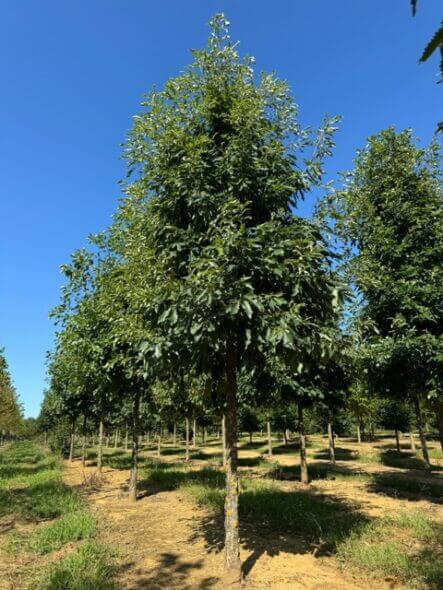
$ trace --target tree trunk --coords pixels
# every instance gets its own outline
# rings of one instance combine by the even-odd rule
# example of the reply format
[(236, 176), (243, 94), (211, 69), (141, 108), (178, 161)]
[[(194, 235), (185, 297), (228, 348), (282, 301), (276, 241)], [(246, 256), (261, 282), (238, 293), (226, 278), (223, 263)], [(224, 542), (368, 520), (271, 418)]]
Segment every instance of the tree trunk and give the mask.
[(189, 419), (187, 416), (185, 419), (185, 462), (189, 462), (190, 459), (189, 454), (190, 430), (189, 423)]
[(86, 426), (87, 420), (86, 415), (85, 413), (83, 420), (83, 425), (82, 446), (82, 467), (85, 468), (86, 450), (86, 437), (87, 439), (86, 430)]
[(401, 451), (399, 435), (399, 432), (397, 428), (395, 428), (395, 434), (396, 444), (397, 452), (400, 453)]
[(303, 416), (303, 409), (302, 404), (298, 401), (298, 425), (300, 441), (300, 465), (301, 483), (307, 484), (309, 483), (308, 468), (306, 454), (306, 443), (305, 430)]
[(287, 446), (288, 442), (287, 435), (287, 431), (285, 428), (283, 431), (283, 441), (285, 446)]
[(328, 416), (328, 432), (329, 450), (329, 454), (331, 463), (334, 465), (336, 464), (335, 453), (335, 445), (333, 427), (333, 417), (331, 413)]
[[(44, 431), (44, 445), (47, 446), (47, 431)], [(3, 444), (3, 435), (1, 439), (2, 441)]]
[(437, 414), (437, 418), (439, 434), (439, 438), (442, 452), (443, 450), (443, 404), (438, 407)]
[(73, 420), (72, 425), (70, 440), (69, 460), (71, 463), (73, 460), (74, 451), (75, 431), (75, 420), (74, 422)]
[(109, 442), (110, 438), (108, 434), (106, 437), (106, 448), (109, 448)]
[(227, 466), (226, 465), (226, 426), (225, 422), (226, 422), (225, 414), (223, 414), (222, 419), (222, 455), (223, 467)]
[(174, 421), (173, 430), (173, 445), (176, 446), (176, 424)]
[(128, 451), (129, 433), (128, 425), (126, 424), (125, 441), (125, 451)]
[(268, 452), (268, 456), (271, 457), (272, 457), (273, 453), (272, 444), (271, 425), (270, 421), (268, 418), (266, 423), (267, 427), (267, 432)]
[(136, 395), (133, 403), (132, 438), (132, 451), (131, 466), (129, 486), (129, 497), (132, 501), (136, 501), (137, 497), (137, 486), (138, 464), (139, 438), (138, 434), (139, 428), (139, 395)]
[(225, 417), (226, 473), (225, 523), (225, 565), (228, 575), (228, 582), (234, 584), (240, 584), (241, 578), (241, 569), (239, 535), (239, 521), (238, 512), (239, 486), (237, 468), (238, 460), (237, 451), (237, 357), (235, 345), (232, 341), (228, 343), (226, 370), (226, 412)]
[(203, 427), (202, 434), (202, 440), (204, 446), (206, 443), (206, 427)]
[(357, 440), (358, 444), (361, 444), (361, 430), (360, 423), (358, 423), (357, 426)]
[(414, 454), (416, 451), (416, 446), (414, 436), (412, 431), (409, 432), (410, 446), (411, 450)]
[(422, 450), (423, 458), (426, 465), (429, 470), (432, 468), (430, 462), (428, 449), (423, 423), (420, 405), (419, 400), (417, 396), (415, 396), (414, 401), (417, 422)]
[(103, 445), (104, 431), (104, 427), (103, 414), (102, 416), (99, 425), (99, 438), (98, 442), (97, 463), (97, 471), (100, 472), (102, 471), (103, 453)]
[(157, 439), (157, 457), (161, 457), (161, 440), (160, 431), (159, 431)]
[(118, 429), (116, 429), (114, 437), (114, 449), (117, 449), (118, 445), (118, 441), (119, 433)]
[(193, 431), (192, 448), (196, 450), (197, 429), (197, 422), (195, 418), (193, 421)]

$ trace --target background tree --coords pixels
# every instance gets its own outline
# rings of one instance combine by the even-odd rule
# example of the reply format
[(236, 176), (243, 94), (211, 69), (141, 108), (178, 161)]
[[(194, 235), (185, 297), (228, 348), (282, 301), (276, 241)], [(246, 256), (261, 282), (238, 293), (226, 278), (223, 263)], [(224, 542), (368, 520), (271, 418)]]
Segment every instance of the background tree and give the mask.
[(339, 238), (348, 245), (346, 265), (348, 275), (357, 292), (356, 319), (360, 341), (357, 354), (364, 360), (368, 386), (372, 387), (374, 393), (383, 391), (398, 399), (408, 398), (415, 408), (425, 462), (429, 463), (420, 406), (425, 402), (433, 401), (436, 409), (442, 408), (443, 341), (442, 337), (443, 313), (441, 284), (443, 280), (443, 206), (441, 185), (440, 156), (438, 144), (434, 142), (426, 149), (416, 146), (409, 129), (398, 134), (390, 128), (369, 139), (367, 147), (357, 153), (354, 170), (346, 176), (346, 188), (335, 193), (329, 203), (330, 217)]

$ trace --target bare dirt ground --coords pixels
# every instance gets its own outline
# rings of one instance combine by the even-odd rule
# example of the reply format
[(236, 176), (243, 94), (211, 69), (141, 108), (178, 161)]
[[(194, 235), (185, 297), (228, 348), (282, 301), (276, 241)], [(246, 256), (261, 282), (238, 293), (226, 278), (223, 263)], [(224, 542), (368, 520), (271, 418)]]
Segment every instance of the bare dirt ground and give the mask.
[[(87, 496), (92, 509), (98, 512), (103, 526), (104, 540), (117, 550), (118, 586), (125, 590), (218, 590), (227, 586), (223, 581), (222, 523), (205, 509), (197, 506), (180, 491), (161, 491), (153, 489), (144, 489), (139, 500), (135, 504), (125, 497), (125, 488), (128, 481), (128, 472), (105, 467), (101, 483), (98, 487), (83, 485), (95, 471), (93, 466), (82, 467), (80, 462), (66, 463), (65, 479), (68, 484), (80, 487)], [(245, 577), (243, 587), (248, 590), (356, 590), (368, 588), (368, 581), (354, 576), (339, 567), (334, 557), (317, 555), (315, 548), (307, 550), (303, 539), (256, 529), (243, 530), (244, 541), (241, 554)], [(311, 484), (313, 491), (338, 498), (354, 505), (370, 516), (393, 515), (399, 510), (422, 509), (443, 523), (443, 506), (431, 500), (416, 497), (403, 499), (370, 492), (364, 482), (341, 480), (317, 480)], [(376, 463), (363, 465), (355, 461), (339, 461), (338, 465), (345, 469), (396, 472), (395, 468)], [(370, 588), (375, 590), (404, 588), (393, 580), (387, 579), (380, 582), (370, 581)], [(281, 465), (293, 465), (297, 462), (296, 455), (283, 454), (273, 458)], [(253, 450), (241, 450), (240, 457), (256, 458), (261, 455)], [(282, 482), (283, 487), (296, 487), (301, 484), (291, 481)], [(216, 449), (211, 445), (201, 450), (212, 455)], [(167, 455), (164, 460), (171, 461), (181, 460), (179, 456)], [(197, 467), (203, 467), (208, 462), (195, 460), (193, 464)], [(368, 452), (374, 452), (374, 447), (368, 445)]]

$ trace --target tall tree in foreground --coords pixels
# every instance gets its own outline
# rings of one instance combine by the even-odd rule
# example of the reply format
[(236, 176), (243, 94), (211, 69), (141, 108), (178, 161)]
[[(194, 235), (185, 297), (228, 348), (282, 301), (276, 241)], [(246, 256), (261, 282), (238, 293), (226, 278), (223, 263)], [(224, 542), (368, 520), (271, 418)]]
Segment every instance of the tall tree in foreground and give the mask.
[[(327, 357), (330, 339), (327, 334), (336, 320), (336, 290), (319, 227), (293, 214), (293, 206), (322, 175), (322, 161), (332, 148), (333, 123), (327, 120), (315, 139), (297, 123), (297, 109), (285, 84), (268, 74), (255, 81), (251, 59), (240, 59), (235, 46), (230, 42), (224, 15), (217, 15), (211, 22), (212, 31), (207, 49), (193, 52), (195, 62), (184, 74), (167, 82), (163, 91), (152, 93), (145, 102), (146, 109), (136, 119), (127, 144), (128, 167), (138, 175), (126, 189), (127, 197), (118, 216), (129, 228), (125, 254), (130, 264), (140, 269), (131, 285), (136, 306), (154, 329), (154, 338), (141, 349), (167, 361), (172, 369), (206, 375), (216, 380), (216, 391), (225, 409), (226, 443), (225, 561), (229, 579), (237, 584), (241, 575), (238, 516), (237, 431), (238, 377), (240, 371), (253, 371), (270, 352), (281, 357), (292, 371), (302, 372), (310, 361)], [(313, 147), (313, 157), (301, 156), (301, 149)]]
[(442, 295), (443, 273), (443, 200), (441, 183), (440, 154), (436, 142), (424, 149), (417, 146), (409, 129), (398, 134), (390, 128), (370, 138), (367, 147), (357, 153), (354, 171), (349, 174), (345, 188), (334, 195), (334, 199), (330, 202), (330, 213), (339, 237), (352, 247), (349, 252), (347, 268), (360, 298), (357, 315), (360, 336), (359, 354), (364, 366), (368, 384), (375, 393), (387, 393), (394, 398), (409, 398), (415, 410), (425, 461), (429, 464), (422, 418), (422, 403), (431, 403), (438, 412), (443, 412), (443, 302)]

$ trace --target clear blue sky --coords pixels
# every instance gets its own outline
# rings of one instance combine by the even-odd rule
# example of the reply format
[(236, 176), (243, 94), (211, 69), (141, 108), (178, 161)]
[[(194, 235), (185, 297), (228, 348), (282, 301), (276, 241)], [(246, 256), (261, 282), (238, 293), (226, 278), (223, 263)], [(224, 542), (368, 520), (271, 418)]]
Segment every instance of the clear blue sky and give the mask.
[(356, 148), (364, 145), (367, 136), (393, 123), (398, 129), (411, 126), (424, 142), (429, 142), (437, 121), (443, 119), (443, 88), (437, 85), (438, 57), (424, 65), (418, 65), (418, 56), (443, 16), (442, 0), (421, 0), (416, 18), (411, 17), (409, 0), (64, 0), (0, 0), (0, 70), (2, 75), (0, 150), (1, 174), (0, 218), (0, 345), (5, 346), (14, 381), (28, 415), (37, 416), (45, 381), (45, 353), (52, 345), (53, 330), (47, 311), (57, 303), (62, 280), (59, 270), (72, 250), (85, 244), (86, 236), (109, 225), (119, 194), (117, 182), (124, 174), (120, 147), (144, 92), (178, 73), (190, 60), (188, 48), (204, 46), (208, 31), (206, 24), (212, 14), (223, 11), (232, 22), (232, 37), (241, 41), (241, 50), (257, 57), (257, 69), (274, 70), (291, 85), (305, 124), (317, 125), (325, 112), (344, 116), (334, 156), (328, 166), (328, 178), (334, 179), (337, 171), (350, 168)]

